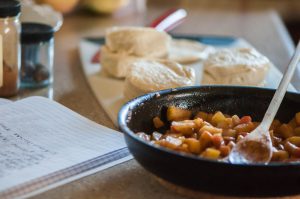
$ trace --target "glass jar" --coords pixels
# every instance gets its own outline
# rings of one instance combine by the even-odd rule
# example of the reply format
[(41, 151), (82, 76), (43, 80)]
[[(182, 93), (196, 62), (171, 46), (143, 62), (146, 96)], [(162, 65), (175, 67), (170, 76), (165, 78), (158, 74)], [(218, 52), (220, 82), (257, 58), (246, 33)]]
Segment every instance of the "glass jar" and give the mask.
[(53, 67), (54, 45), (54, 41), (53, 37), (54, 35), (54, 29), (50, 26), (45, 24), (33, 23), (22, 23), (22, 28), (21, 39), (22, 47), (21, 70), (21, 83), (22, 87), (29, 87), (33, 88), (47, 86), (53, 82)]
[(20, 44), (19, 40), (20, 36), (20, 27), (19, 16), (21, 7), (19, 2), (15, 0), (0, 0), (0, 55), (0, 97), (7, 97), (15, 95), (18, 91), (19, 87), (19, 79), (20, 57)]

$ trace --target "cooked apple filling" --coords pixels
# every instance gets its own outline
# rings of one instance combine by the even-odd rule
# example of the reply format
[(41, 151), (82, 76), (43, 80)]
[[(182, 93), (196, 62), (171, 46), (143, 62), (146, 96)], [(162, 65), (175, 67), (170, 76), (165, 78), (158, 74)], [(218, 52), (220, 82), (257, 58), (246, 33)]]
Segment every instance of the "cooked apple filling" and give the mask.
[[(214, 113), (198, 112), (192, 115), (192, 111), (170, 106), (167, 111), (167, 121), (164, 122), (160, 117), (153, 118), (153, 124), (157, 131), (147, 134), (143, 132), (138, 132), (137, 136), (156, 145), (177, 151), (192, 154), (206, 158), (213, 159), (226, 159), (234, 145), (242, 139), (259, 125), (259, 122), (254, 122), (250, 116), (244, 116), (240, 117), (236, 115), (230, 116), (219, 111)], [(272, 161), (300, 161), (300, 112), (295, 114), (295, 117), (291, 119), (289, 123), (282, 123), (278, 120), (275, 119), (272, 124), (269, 131), (272, 139), (273, 149)], [(166, 128), (167, 123), (170, 124), (170, 128), (162, 133), (158, 132)]]

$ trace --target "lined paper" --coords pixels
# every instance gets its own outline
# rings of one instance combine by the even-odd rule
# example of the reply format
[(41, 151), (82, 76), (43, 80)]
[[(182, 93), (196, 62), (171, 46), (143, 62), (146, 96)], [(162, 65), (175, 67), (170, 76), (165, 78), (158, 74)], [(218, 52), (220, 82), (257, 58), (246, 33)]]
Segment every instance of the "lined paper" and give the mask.
[(0, 106), (3, 105), (10, 103), (11, 103), (13, 102), (9, 100), (4, 98), (0, 98)]
[(0, 106), (0, 144), (1, 148), (0, 153), (0, 197), (13, 197), (31, 192), (68, 178), (101, 166), (105, 169), (105, 164), (122, 159), (126, 160), (130, 159), (128, 151), (122, 134), (118, 132), (102, 126), (95, 123), (62, 106), (57, 103), (41, 97), (32, 97), (2, 106)]

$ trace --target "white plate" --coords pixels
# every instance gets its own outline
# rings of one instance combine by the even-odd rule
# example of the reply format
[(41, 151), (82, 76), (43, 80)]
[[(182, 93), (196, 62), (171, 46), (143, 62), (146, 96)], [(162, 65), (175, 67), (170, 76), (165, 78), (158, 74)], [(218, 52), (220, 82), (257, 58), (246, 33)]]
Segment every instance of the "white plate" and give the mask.
[[(123, 98), (123, 94), (124, 80), (119, 79), (115, 79), (106, 75), (105, 73), (101, 71), (101, 67), (100, 64), (95, 64), (91, 63), (91, 59), (94, 54), (99, 50), (100, 45), (94, 42), (93, 42), (84, 39), (80, 41), (79, 48), (80, 56), (84, 73), (89, 84), (97, 99), (113, 122), (117, 127), (117, 120), (118, 112), (123, 104), (126, 102)], [(263, 87), (270, 88), (277, 88), (279, 84), (282, 77), (282, 73), (274, 66), (272, 66), (266, 78), (265, 86)], [(219, 46), (220, 47), (244, 47), (251, 46), (249, 43), (242, 39), (236, 39), (231, 45)], [(201, 75), (201, 68), (198, 63), (198, 67), (194, 65), (197, 75), (197, 82), (200, 82)], [(290, 91), (296, 91), (294, 87), (290, 85), (288, 89)]]

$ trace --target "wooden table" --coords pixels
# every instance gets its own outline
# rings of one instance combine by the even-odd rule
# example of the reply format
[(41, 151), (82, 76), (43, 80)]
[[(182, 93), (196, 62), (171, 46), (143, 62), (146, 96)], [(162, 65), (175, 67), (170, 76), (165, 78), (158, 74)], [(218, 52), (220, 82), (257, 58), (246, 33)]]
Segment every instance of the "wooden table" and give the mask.
[[(79, 39), (85, 36), (102, 36), (106, 27), (117, 25), (146, 25), (166, 9), (165, 5), (156, 6), (150, 4), (146, 14), (134, 14), (121, 17), (98, 17), (79, 14), (67, 16), (61, 29), (56, 35), (55, 55), (54, 82), (53, 87), (34, 91), (23, 91), (18, 97), (22, 98), (31, 95), (50, 95), (55, 100), (88, 118), (108, 127), (116, 128), (96, 100), (91, 91), (84, 77), (79, 58), (78, 49)], [(291, 39), (278, 15), (274, 11), (254, 12), (248, 13), (236, 11), (229, 12), (213, 10), (202, 10), (198, 6), (182, 5), (188, 9), (189, 16), (186, 22), (172, 32), (179, 33), (217, 35), (227, 35), (240, 37), (244, 38), (260, 51), (267, 56), (278, 66), (286, 66), (294, 48)], [(110, 198), (114, 199), (121, 198), (141, 198), (150, 199), (155, 198), (174, 199), (188, 198), (185, 194), (192, 195), (188, 192), (183, 190), (183, 195), (177, 193), (168, 186), (163, 186), (158, 182), (156, 178), (142, 168), (134, 159), (127, 162), (81, 179), (41, 194), (32, 198)], [(224, 198), (224, 197), (203, 193), (191, 194), (196, 198)]]

